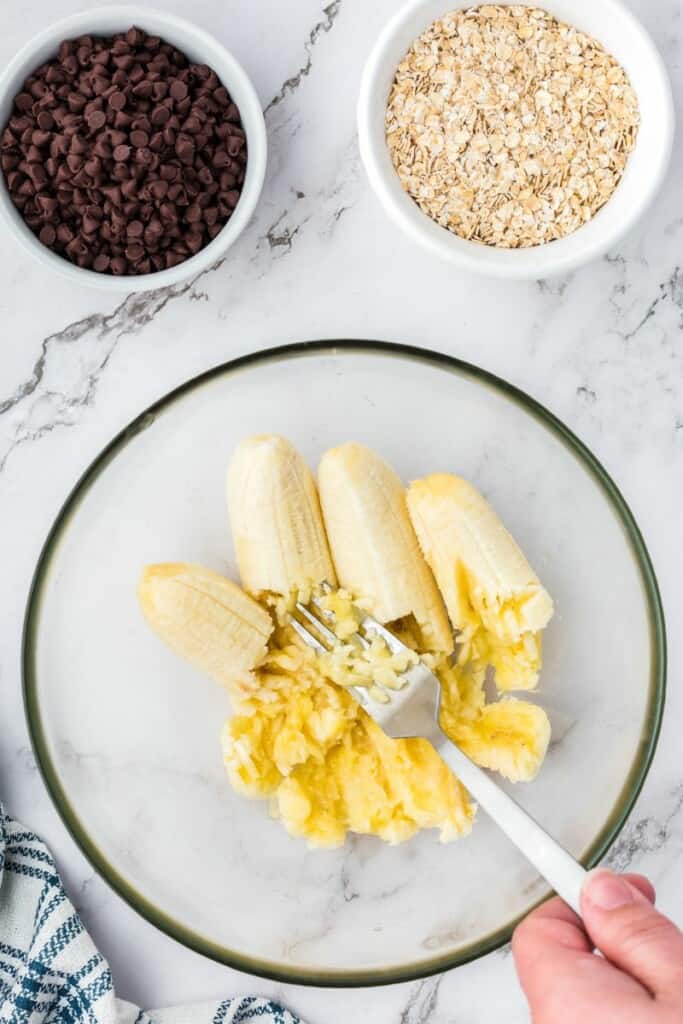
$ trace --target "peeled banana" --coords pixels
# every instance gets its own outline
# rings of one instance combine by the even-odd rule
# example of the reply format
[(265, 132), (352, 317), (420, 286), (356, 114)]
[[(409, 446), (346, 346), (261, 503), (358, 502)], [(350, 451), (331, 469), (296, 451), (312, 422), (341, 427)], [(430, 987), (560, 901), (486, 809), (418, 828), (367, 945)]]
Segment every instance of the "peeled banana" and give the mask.
[(165, 563), (146, 566), (138, 586), (139, 602), (145, 618), (154, 631), (177, 653), (219, 683), (247, 693), (256, 687), (254, 671), (266, 656), (273, 623), (267, 611), (232, 581), (200, 566), (183, 563)]
[(540, 633), (553, 615), (553, 602), (519, 547), (485, 499), (464, 479), (448, 474), (435, 474), (410, 484), (407, 495), (408, 510), (423, 553), (436, 578), (452, 623), (469, 658), (478, 658), (499, 668), (496, 681), (499, 689), (529, 689), (536, 685), (540, 668)]
[(242, 584), (253, 596), (272, 595), (288, 598), (294, 595), (307, 600), (312, 588), (326, 581), (334, 586), (336, 578), (321, 516), (320, 505), (314, 478), (306, 462), (288, 440), (274, 435), (260, 435), (241, 441), (230, 462), (227, 478), (227, 494), (230, 523)]
[(412, 615), (418, 628), (420, 650), (449, 653), (453, 650), (452, 633), (442, 598), (421, 552), (408, 515), (404, 486), (396, 473), (376, 454), (361, 444), (348, 443), (326, 452), (320, 463), (318, 478), (324, 522), (340, 584), (356, 598), (366, 602), (371, 613), (384, 624)]

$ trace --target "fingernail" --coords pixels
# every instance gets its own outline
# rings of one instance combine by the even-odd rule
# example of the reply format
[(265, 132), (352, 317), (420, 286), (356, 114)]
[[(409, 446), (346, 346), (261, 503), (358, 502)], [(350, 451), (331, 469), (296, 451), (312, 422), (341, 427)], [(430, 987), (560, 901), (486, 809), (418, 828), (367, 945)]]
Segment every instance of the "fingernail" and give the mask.
[(625, 905), (637, 902), (639, 894), (637, 890), (619, 876), (606, 871), (602, 871), (590, 876), (586, 883), (585, 892), (586, 898), (594, 905), (603, 910), (613, 910)]

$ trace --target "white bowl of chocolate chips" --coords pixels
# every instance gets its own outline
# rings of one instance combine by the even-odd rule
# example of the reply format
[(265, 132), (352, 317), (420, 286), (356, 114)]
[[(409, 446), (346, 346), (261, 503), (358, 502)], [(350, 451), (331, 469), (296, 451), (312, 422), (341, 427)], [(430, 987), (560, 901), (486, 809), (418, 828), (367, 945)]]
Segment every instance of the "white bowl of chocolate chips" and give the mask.
[(17, 241), (43, 263), (74, 281), (117, 292), (141, 291), (167, 286), (192, 277), (221, 259), (249, 222), (263, 186), (267, 149), (264, 119), (256, 92), (240, 64), (215, 38), (190, 23), (161, 11), (127, 5), (93, 10), (59, 21), (39, 34), (16, 55), (0, 79), (0, 211)]

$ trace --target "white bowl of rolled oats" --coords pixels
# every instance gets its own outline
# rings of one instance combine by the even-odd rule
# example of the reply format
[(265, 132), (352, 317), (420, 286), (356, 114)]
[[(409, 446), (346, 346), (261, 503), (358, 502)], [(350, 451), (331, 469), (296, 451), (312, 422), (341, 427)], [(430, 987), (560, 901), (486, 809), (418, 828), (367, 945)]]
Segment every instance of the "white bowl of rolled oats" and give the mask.
[(669, 162), (674, 130), (673, 102), (666, 69), (646, 30), (618, 0), (545, 0), (542, 8), (509, 3), (477, 6), (466, 0), (411, 0), (384, 28), (365, 66), (359, 99), (358, 118), (361, 155), (372, 185), (388, 213), (406, 233), (434, 253), (465, 269), (501, 277), (534, 278), (566, 272), (607, 252), (644, 212), (659, 190)]

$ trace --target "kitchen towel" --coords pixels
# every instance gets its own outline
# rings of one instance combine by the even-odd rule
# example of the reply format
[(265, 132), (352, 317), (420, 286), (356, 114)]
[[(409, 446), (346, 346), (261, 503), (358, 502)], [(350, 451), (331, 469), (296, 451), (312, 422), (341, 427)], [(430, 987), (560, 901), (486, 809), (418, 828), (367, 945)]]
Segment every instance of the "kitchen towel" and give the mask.
[(53, 857), (40, 839), (6, 814), (0, 802), (0, 1021), (4, 1024), (179, 1024), (301, 1024), (298, 1018), (282, 1007), (263, 998), (242, 997), (190, 1007), (145, 1011), (116, 998), (108, 963), (98, 952), (64, 891)]

